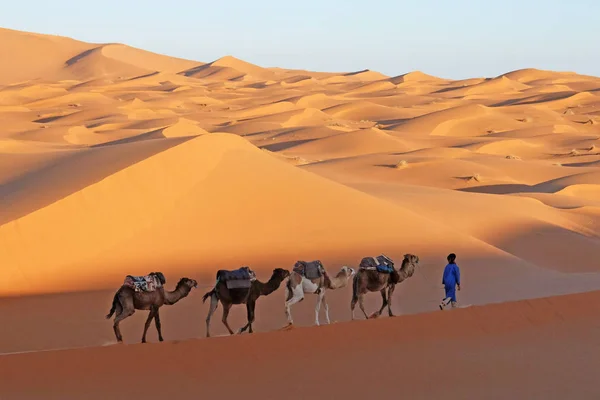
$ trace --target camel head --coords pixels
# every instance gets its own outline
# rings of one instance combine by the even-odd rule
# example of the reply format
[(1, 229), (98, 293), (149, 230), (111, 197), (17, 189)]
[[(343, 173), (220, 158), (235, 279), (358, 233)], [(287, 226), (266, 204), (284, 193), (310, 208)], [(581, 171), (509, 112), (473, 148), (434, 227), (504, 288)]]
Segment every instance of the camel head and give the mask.
[(290, 271), (281, 268), (277, 268), (273, 270), (273, 273), (271, 279), (277, 279), (281, 281), (282, 281), (290, 276)]
[(178, 283), (177, 282), (176, 290), (180, 289), (182, 287), (186, 288), (187, 293), (188, 292), (193, 288), (197, 288), (197, 281), (189, 278), (183, 277), (183, 279), (182, 277)]
[(350, 278), (355, 275), (356, 271), (352, 268), (347, 266), (343, 266), (340, 272), (348, 278)]
[(419, 262), (419, 257), (415, 255), (411, 254), (405, 254), (404, 257), (403, 261), (402, 266), (403, 267), (408, 264), (410, 264), (411, 265), (413, 270), (418, 266)]

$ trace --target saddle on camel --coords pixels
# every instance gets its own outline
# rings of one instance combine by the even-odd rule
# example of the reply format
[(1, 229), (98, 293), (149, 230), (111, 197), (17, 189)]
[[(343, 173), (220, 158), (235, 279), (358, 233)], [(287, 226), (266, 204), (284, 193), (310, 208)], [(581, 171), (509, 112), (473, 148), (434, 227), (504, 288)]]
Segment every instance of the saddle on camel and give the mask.
[(388, 257), (382, 254), (375, 258), (371, 257), (366, 257), (362, 259), (359, 268), (367, 270), (376, 270), (377, 272), (390, 274), (395, 271), (394, 266), (394, 262)]
[(127, 275), (124, 281), (124, 285), (134, 289), (135, 292), (151, 292), (163, 287), (166, 282), (166, 278), (164, 276), (161, 272), (151, 272), (150, 274), (143, 276), (137, 276)]
[(236, 270), (218, 270), (216, 275), (217, 283), (220, 281), (225, 282), (227, 288), (230, 289), (246, 288), (250, 288), (252, 283), (256, 278), (255, 272), (248, 267), (247, 265)]
[(320, 278), (327, 275), (326, 271), (320, 260), (316, 260), (308, 262), (300, 260), (296, 262), (293, 268), (293, 271), (304, 277), (309, 280), (319, 280), (317, 289), (314, 293), (319, 294), (322, 286), (322, 281)]

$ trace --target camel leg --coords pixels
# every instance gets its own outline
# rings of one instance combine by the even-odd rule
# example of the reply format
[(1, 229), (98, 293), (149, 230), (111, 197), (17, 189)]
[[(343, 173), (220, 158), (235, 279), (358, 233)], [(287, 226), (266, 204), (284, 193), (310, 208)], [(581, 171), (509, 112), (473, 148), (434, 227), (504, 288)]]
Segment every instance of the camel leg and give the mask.
[(315, 308), (315, 325), (319, 326), (320, 325), (319, 320), (319, 314), (321, 305), (324, 295), (324, 290), (322, 290), (317, 296), (317, 300)]
[(155, 320), (155, 324), (158, 334), (158, 338), (160, 342), (164, 341), (163, 336), (162, 338), (161, 324), (159, 314), (159, 309), (157, 308), (154, 319)]
[(210, 321), (213, 313), (214, 313), (218, 306), (218, 301), (219, 301), (215, 293), (211, 297), (211, 301), (208, 314), (206, 320), (206, 337), (210, 337)]
[(253, 301), (248, 301), (246, 305), (247, 309), (247, 317), (248, 321), (246, 325), (239, 330), (238, 333), (240, 334), (244, 332), (248, 329), (249, 333), (253, 333), (252, 326), (253, 321), (254, 323), (254, 316), (255, 302)]
[(383, 299), (382, 305), (378, 313), (378, 316), (380, 316), (385, 308), (387, 305), (388, 307), (388, 301), (386, 293), (387, 288), (385, 288), (380, 291), (380, 292), (382, 296), (382, 301)]
[(123, 340), (120, 330), (119, 325), (121, 321), (134, 314), (135, 310), (136, 309), (121, 307), (122, 311), (115, 317), (114, 322), (113, 328), (115, 333), (116, 338), (118, 342), (122, 342)]
[(366, 312), (364, 306), (364, 295), (360, 294), (358, 298), (358, 302), (359, 306), (365, 317), (365, 319), (369, 319), (369, 317)]
[(356, 304), (358, 300), (358, 297), (354, 295), (353, 295), (351, 303), (351, 320), (354, 320), (355, 315), (354, 312)]
[(285, 302), (285, 311), (289, 325), (293, 325), (293, 320), (291, 314), (291, 306), (303, 300), (304, 296), (304, 293), (302, 288), (300, 285), (295, 288), (291, 294), (293, 297), (289, 300)]
[(388, 290), (388, 308), (389, 316), (391, 317), (395, 316), (394, 315), (391, 308), (392, 302), (392, 295), (394, 291), (395, 287), (396, 286), (391, 286)]
[(326, 319), (327, 324), (330, 324), (329, 309), (325, 294), (325, 291), (323, 291), (323, 296), (322, 300), (324, 307)]
[(228, 315), (232, 306), (232, 304), (227, 304), (223, 303), (223, 312), (222, 321), (225, 326), (231, 335), (235, 334), (234, 333), (232, 329), (230, 327), (227, 321)]
[(249, 306), (248, 309), (249, 333), (253, 333), (252, 324), (254, 322), (255, 316), (255, 304), (256, 304), (253, 300)]
[(155, 306), (152, 306), (149, 313), (147, 320), (146, 320), (142, 338), (142, 343), (146, 343), (146, 334), (149, 327), (152, 321), (152, 319), (154, 319), (156, 313), (156, 309)]

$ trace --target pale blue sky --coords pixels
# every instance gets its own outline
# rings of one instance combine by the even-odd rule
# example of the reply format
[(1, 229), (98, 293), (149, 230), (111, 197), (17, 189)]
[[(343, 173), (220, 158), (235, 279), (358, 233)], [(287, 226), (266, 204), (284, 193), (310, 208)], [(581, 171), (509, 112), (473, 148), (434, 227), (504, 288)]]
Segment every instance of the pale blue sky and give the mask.
[(0, 27), (63, 35), (90, 42), (118, 42), (164, 54), (208, 62), (225, 55), (231, 55), (265, 67), (301, 68), (322, 71), (353, 71), (369, 68), (392, 76), (415, 70), (447, 78), (494, 76), (511, 70), (530, 67), (543, 69), (566, 70), (600, 76), (600, 0), (506, 0), (502, 1), (488, 0), (319, 0), (282, 1), (268, 0), (174, 0), (170, 1), (110, 0), (97, 1), (85, 0), (2, 0), (0, 4)]

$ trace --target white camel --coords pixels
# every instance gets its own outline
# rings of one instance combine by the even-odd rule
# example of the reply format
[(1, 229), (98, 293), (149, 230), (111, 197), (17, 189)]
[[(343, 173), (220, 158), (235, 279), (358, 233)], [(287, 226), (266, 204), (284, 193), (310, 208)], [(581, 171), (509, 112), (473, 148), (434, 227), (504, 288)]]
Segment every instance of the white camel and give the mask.
[(315, 310), (315, 324), (320, 326), (319, 317), (321, 302), (324, 306), (327, 325), (330, 324), (329, 310), (325, 295), (326, 290), (333, 290), (345, 287), (348, 283), (355, 273), (355, 269), (345, 266), (343, 266), (338, 274), (331, 279), (326, 272), (318, 278), (313, 279), (309, 279), (302, 275), (298, 272), (292, 271), (288, 280), (285, 291), (286, 295), (285, 310), (289, 325), (293, 324), (290, 307), (303, 300), (305, 294), (317, 294), (317, 300)]

